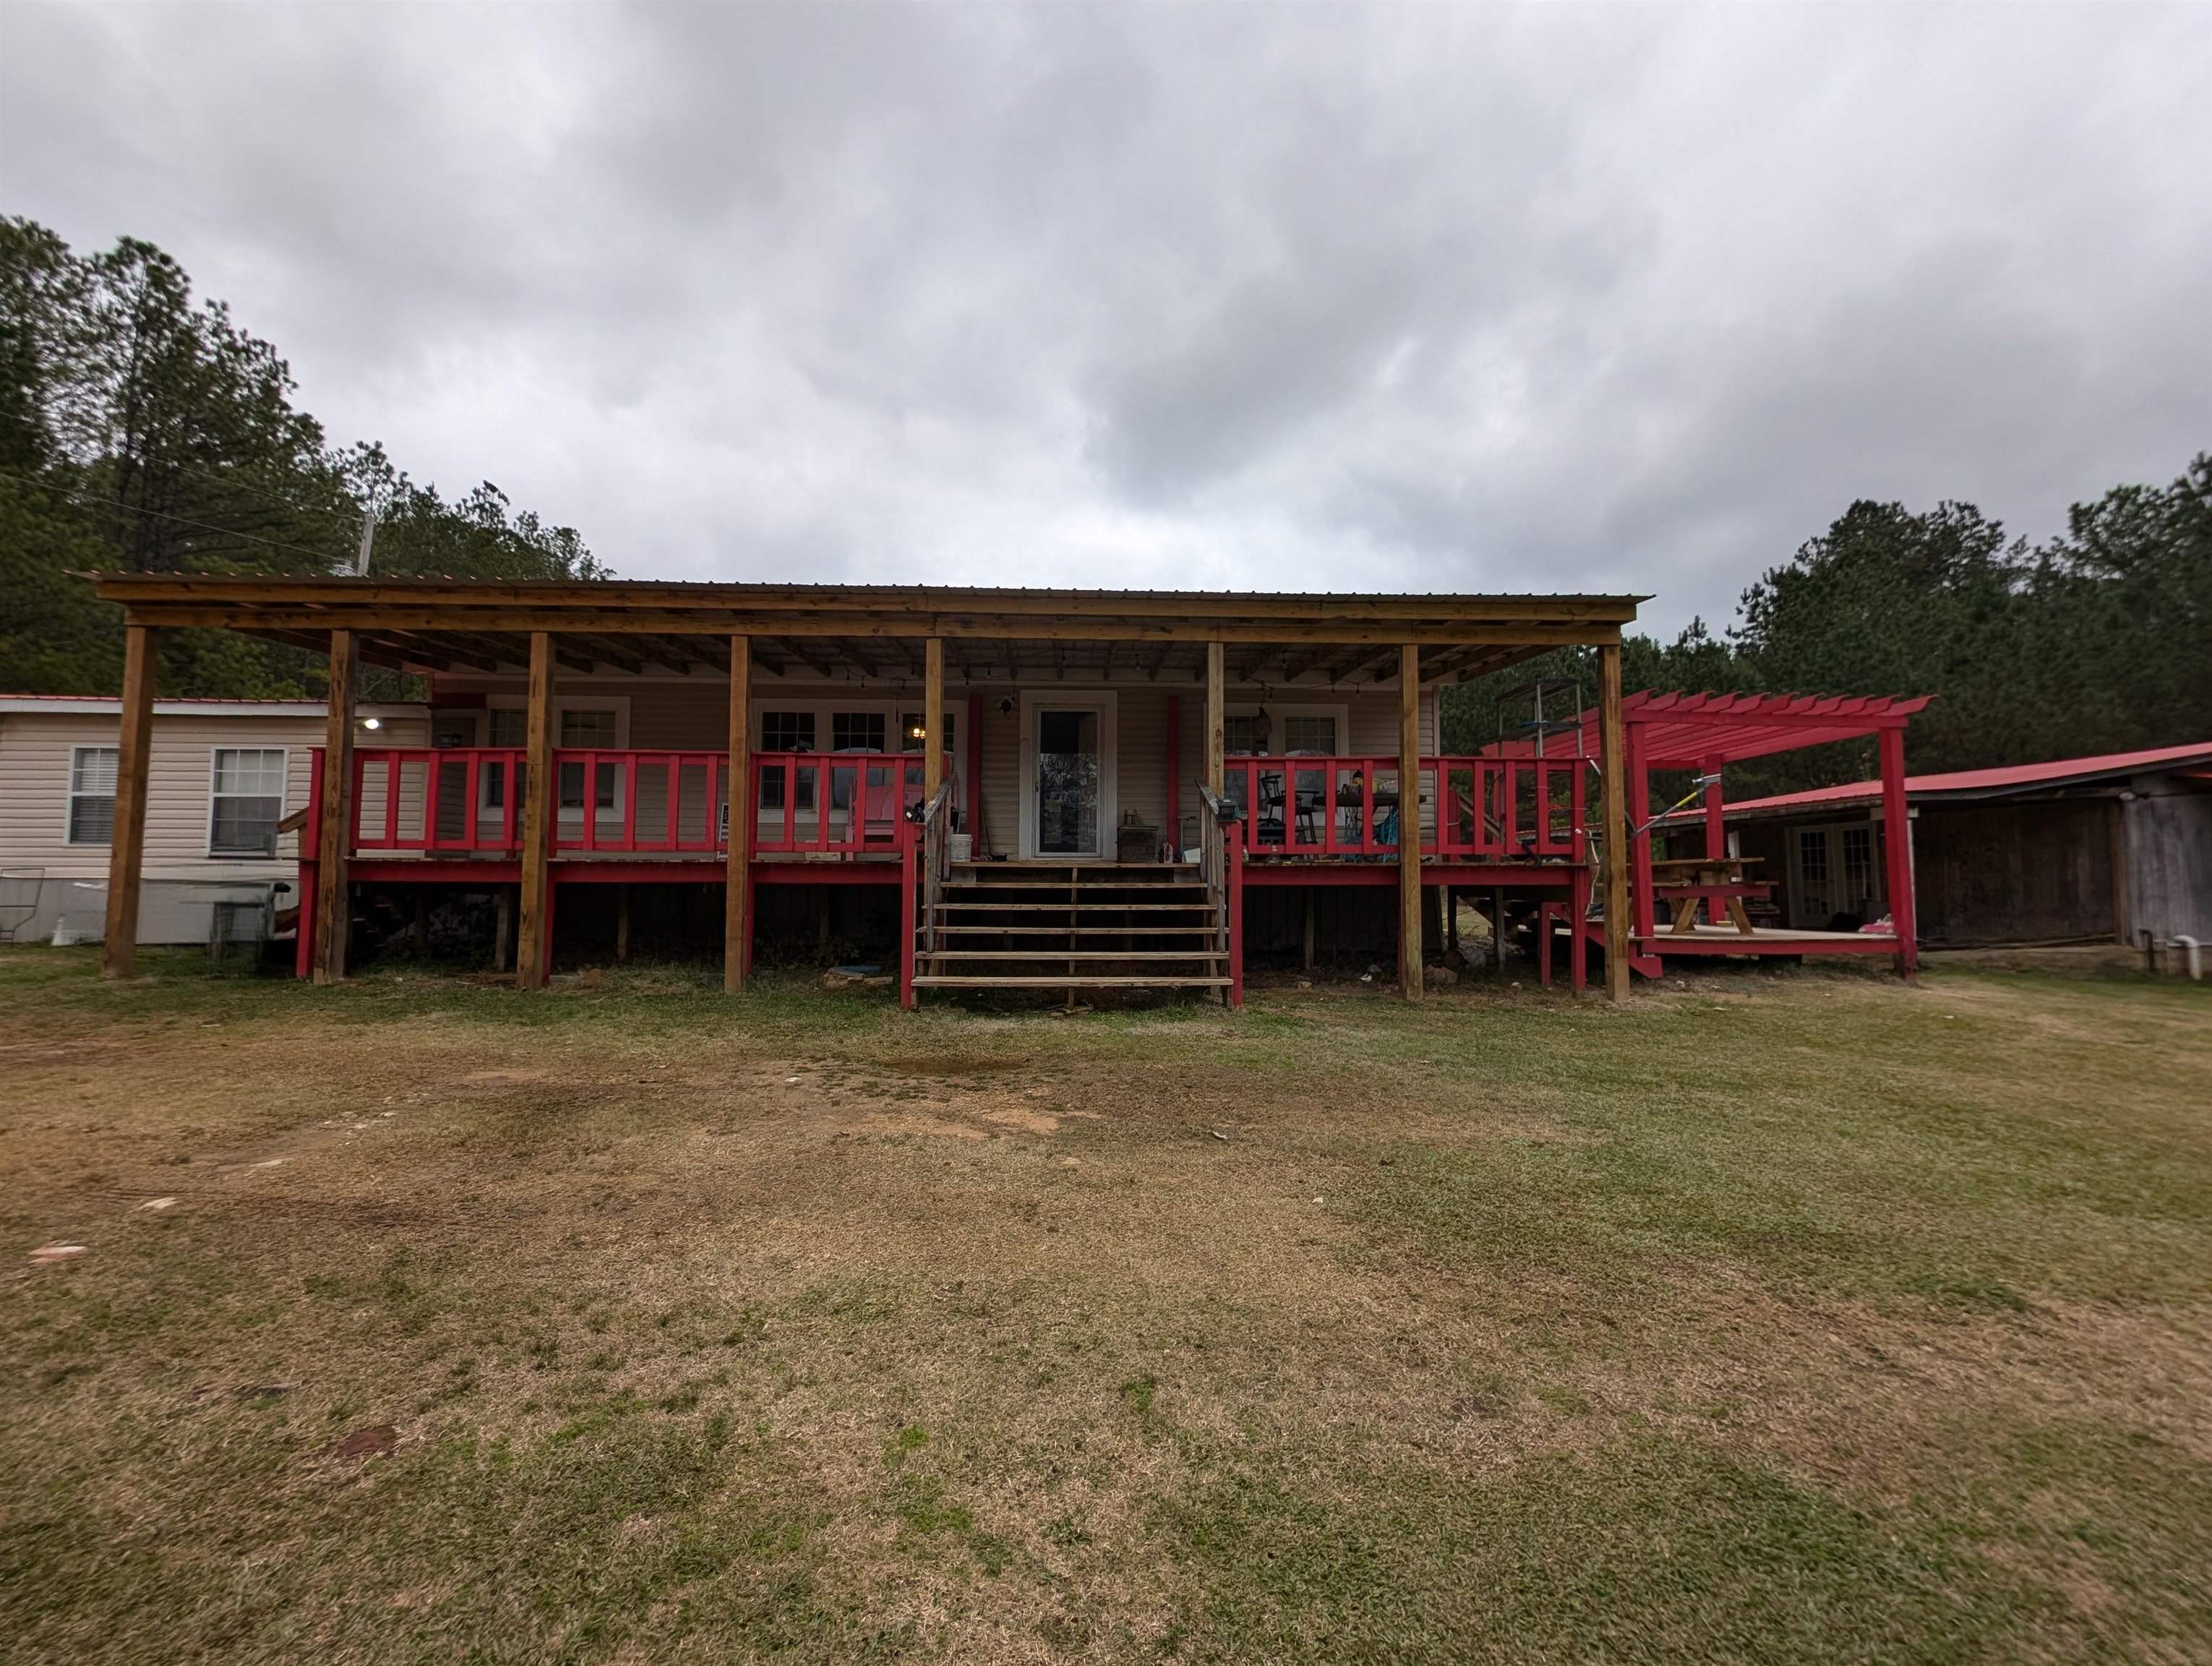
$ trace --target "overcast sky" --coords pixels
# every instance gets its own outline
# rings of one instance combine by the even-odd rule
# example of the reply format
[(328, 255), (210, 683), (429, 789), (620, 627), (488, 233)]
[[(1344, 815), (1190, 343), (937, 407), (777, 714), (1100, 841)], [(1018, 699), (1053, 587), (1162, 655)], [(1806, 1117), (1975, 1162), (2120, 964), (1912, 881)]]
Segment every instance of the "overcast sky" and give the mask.
[(2034, 538), (2112, 483), (2170, 480), (2212, 433), (2212, 7), (1820, 10), (732, 8), (414, 9), (0, 8), (0, 204), (94, 249), (127, 232), (160, 243), (283, 353), (332, 439), (380, 438), (404, 468), (454, 493), (484, 477), (583, 535), (622, 575), (1283, 588), (1656, 592), (1652, 625), (1729, 616), (1739, 589), (1859, 497), (1971, 500)]

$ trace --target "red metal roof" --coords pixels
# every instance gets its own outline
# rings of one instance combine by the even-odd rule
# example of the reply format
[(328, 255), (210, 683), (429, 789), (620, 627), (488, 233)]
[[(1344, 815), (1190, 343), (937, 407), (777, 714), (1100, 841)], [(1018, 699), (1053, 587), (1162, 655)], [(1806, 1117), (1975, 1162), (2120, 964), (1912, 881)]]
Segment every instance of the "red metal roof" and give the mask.
[[(1907, 798), (2001, 795), (2006, 792), (2148, 771), (2174, 771), (2175, 766), (2212, 765), (2212, 741), (2189, 745), (2049, 761), (2033, 764), (1907, 777)], [(1882, 787), (1877, 780), (1728, 803), (1727, 814), (1774, 812), (1879, 798)], [(2185, 766), (2177, 772), (2200, 777), (2207, 772)]]
[[(1711, 762), (1731, 763), (1866, 735), (1887, 728), (1900, 728), (1929, 702), (1929, 696), (1838, 696), (1792, 694), (1721, 694), (1642, 690), (1623, 699), (1623, 715), (1649, 768), (1700, 769)], [(1547, 739), (1545, 751), (1566, 752), (1577, 745), (1585, 756), (1597, 754), (1599, 714), (1595, 708), (1580, 714), (1580, 734)], [(1533, 739), (1499, 741), (1487, 751), (1494, 756), (1529, 756), (1535, 751)]]

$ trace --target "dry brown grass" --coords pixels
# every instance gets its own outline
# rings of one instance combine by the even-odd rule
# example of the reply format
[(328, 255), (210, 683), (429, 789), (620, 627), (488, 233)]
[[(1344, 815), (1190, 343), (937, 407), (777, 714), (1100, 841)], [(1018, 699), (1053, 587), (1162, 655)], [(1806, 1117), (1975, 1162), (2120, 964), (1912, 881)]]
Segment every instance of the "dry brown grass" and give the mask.
[(1361, 991), (1277, 996), (1251, 1012), (998, 1020), (784, 988), (730, 1006), (678, 981), (602, 983), (533, 1003), (454, 982), (314, 992), (177, 980), (111, 991), (54, 957), (0, 960), (5, 1215), (20, 1243), (84, 1243), (76, 1262), (10, 1269), (6, 1617), (25, 1658), (2188, 1658), (2212, 1646), (2199, 1533), (2212, 1526), (2210, 1006), (2175, 992), (2009, 979), (1691, 981), (1618, 1014), (1554, 998), (1464, 991), (1414, 1013)]

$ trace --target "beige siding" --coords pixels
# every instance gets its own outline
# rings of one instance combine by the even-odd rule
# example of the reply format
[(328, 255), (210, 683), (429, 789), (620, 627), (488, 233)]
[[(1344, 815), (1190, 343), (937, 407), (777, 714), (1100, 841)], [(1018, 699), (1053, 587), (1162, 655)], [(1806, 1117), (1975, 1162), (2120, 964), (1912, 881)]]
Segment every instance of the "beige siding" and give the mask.
[[(149, 756), (141, 941), (203, 941), (210, 908), (228, 882), (247, 888), (295, 879), (299, 836), (281, 835), (275, 859), (210, 854), (214, 751), (220, 747), (277, 747), (287, 751), (283, 812), (289, 814), (308, 802), (313, 749), (324, 740), (325, 723), (320, 715), (253, 711), (248, 707), (234, 714), (155, 713)], [(113, 714), (0, 712), (0, 868), (43, 871), (38, 915), (19, 932), (24, 937), (47, 935), (60, 918), (96, 930), (111, 855), (110, 845), (70, 845), (66, 836), (72, 749), (118, 745), (120, 719)], [(428, 731), (419, 714), (381, 709), (381, 732), (356, 731), (360, 745), (422, 745)]]

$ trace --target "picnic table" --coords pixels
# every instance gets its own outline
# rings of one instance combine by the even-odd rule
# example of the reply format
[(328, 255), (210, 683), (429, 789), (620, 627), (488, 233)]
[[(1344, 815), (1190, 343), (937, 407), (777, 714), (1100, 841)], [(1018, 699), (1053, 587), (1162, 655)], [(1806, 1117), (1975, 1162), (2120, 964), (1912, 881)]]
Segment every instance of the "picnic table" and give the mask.
[[(1747, 879), (1746, 869), (1760, 860), (1755, 857), (1691, 857), (1656, 860), (1651, 863), (1654, 897), (1668, 899), (1675, 904), (1670, 934), (1689, 934), (1694, 927), (1699, 899), (1705, 899), (1709, 917), (1715, 901), (1723, 899), (1727, 918), (1746, 937), (1756, 933), (1744, 906), (1745, 897), (1769, 898), (1774, 889), (1774, 882)], [(1717, 918), (1709, 920), (1715, 927), (1723, 923)]]

